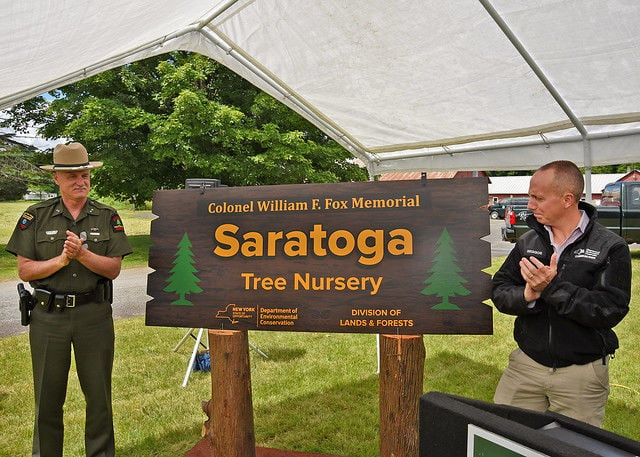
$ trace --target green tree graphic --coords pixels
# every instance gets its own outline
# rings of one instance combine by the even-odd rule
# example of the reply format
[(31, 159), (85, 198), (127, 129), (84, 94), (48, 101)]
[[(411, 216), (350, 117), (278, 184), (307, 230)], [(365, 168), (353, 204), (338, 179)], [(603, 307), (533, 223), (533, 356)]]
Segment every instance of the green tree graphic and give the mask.
[(445, 227), (442, 233), (436, 243), (435, 257), (433, 261), (433, 267), (427, 272), (431, 274), (423, 283), (428, 286), (420, 292), (424, 295), (436, 295), (442, 299), (442, 302), (432, 307), (432, 309), (447, 310), (459, 310), (460, 308), (449, 301), (449, 297), (470, 295), (470, 291), (461, 284), (469, 282), (458, 274), (462, 271), (457, 265), (456, 251), (453, 246), (453, 241)]
[(178, 249), (175, 258), (173, 262), (174, 266), (170, 271), (171, 275), (167, 281), (169, 285), (163, 290), (166, 292), (174, 292), (179, 295), (178, 300), (172, 302), (171, 305), (181, 305), (194, 306), (191, 302), (185, 298), (185, 295), (192, 293), (199, 293), (203, 290), (197, 285), (200, 281), (195, 275), (197, 271), (192, 264), (196, 262), (192, 260), (193, 254), (191, 250), (192, 245), (186, 232), (178, 245)]

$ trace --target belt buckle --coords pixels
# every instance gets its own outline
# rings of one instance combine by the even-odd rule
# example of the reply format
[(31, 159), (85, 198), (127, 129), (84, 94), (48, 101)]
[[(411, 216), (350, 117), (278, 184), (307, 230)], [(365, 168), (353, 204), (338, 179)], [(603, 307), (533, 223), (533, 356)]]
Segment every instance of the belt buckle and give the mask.
[(74, 308), (76, 305), (75, 300), (76, 302), (76, 295), (66, 295), (65, 298), (65, 307), (68, 308)]

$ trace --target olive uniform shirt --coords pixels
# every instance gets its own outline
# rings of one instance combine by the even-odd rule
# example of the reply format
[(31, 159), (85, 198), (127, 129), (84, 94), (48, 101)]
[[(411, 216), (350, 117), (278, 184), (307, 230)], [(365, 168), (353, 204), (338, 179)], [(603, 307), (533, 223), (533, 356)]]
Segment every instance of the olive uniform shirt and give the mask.
[[(61, 254), (67, 236), (65, 231), (69, 230), (81, 237), (86, 234), (85, 246), (93, 253), (108, 257), (118, 257), (130, 254), (132, 250), (127, 238), (121, 218), (115, 209), (89, 198), (75, 221), (64, 205), (59, 196), (30, 206), (21, 216), (6, 247), (7, 252), (37, 261), (47, 260)], [(33, 288), (43, 288), (57, 293), (70, 294), (79, 294), (95, 291), (99, 282), (104, 277), (89, 270), (74, 258), (69, 264), (50, 276), (29, 282)]]

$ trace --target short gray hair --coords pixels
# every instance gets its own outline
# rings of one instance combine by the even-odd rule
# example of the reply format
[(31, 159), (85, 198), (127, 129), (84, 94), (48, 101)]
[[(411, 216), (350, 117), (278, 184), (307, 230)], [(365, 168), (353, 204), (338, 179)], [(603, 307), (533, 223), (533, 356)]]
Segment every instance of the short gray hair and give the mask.
[(560, 193), (568, 190), (575, 198), (576, 202), (579, 202), (582, 196), (584, 187), (584, 176), (575, 163), (565, 160), (558, 160), (546, 164), (539, 168), (538, 171), (554, 170), (554, 185)]

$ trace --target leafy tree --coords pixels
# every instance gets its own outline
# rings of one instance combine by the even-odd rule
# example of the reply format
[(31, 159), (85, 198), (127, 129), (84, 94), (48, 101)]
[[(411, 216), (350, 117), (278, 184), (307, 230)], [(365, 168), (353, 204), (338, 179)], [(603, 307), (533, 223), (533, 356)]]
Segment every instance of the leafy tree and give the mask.
[(5, 200), (13, 200), (20, 199), (26, 193), (28, 189), (50, 191), (54, 188), (53, 182), (50, 178), (49, 173), (45, 172), (34, 165), (42, 156), (30, 150), (26, 147), (9, 143), (10, 142), (0, 140), (0, 199)]
[(366, 171), (354, 164), (349, 153), (303, 118), (218, 63), (201, 55), (184, 52), (174, 52), (127, 65), (72, 84), (51, 93), (55, 99), (49, 102), (39, 97), (13, 107), (5, 124), (19, 130), (34, 124), (42, 125), (40, 134), (48, 138), (71, 138), (86, 145), (93, 160), (101, 160), (106, 164), (91, 175), (97, 194), (141, 204), (150, 199), (154, 189), (180, 188), (188, 177), (214, 177), (231, 186), (366, 180)]
[(631, 163), (627, 164), (623, 164), (604, 166), (596, 166), (592, 167), (592, 174), (606, 174), (625, 173), (625, 174), (629, 171), (640, 169), (640, 163)]
[(27, 186), (22, 180), (10, 179), (4, 176), (0, 176), (0, 200), (17, 200), (22, 198), (27, 191)]

